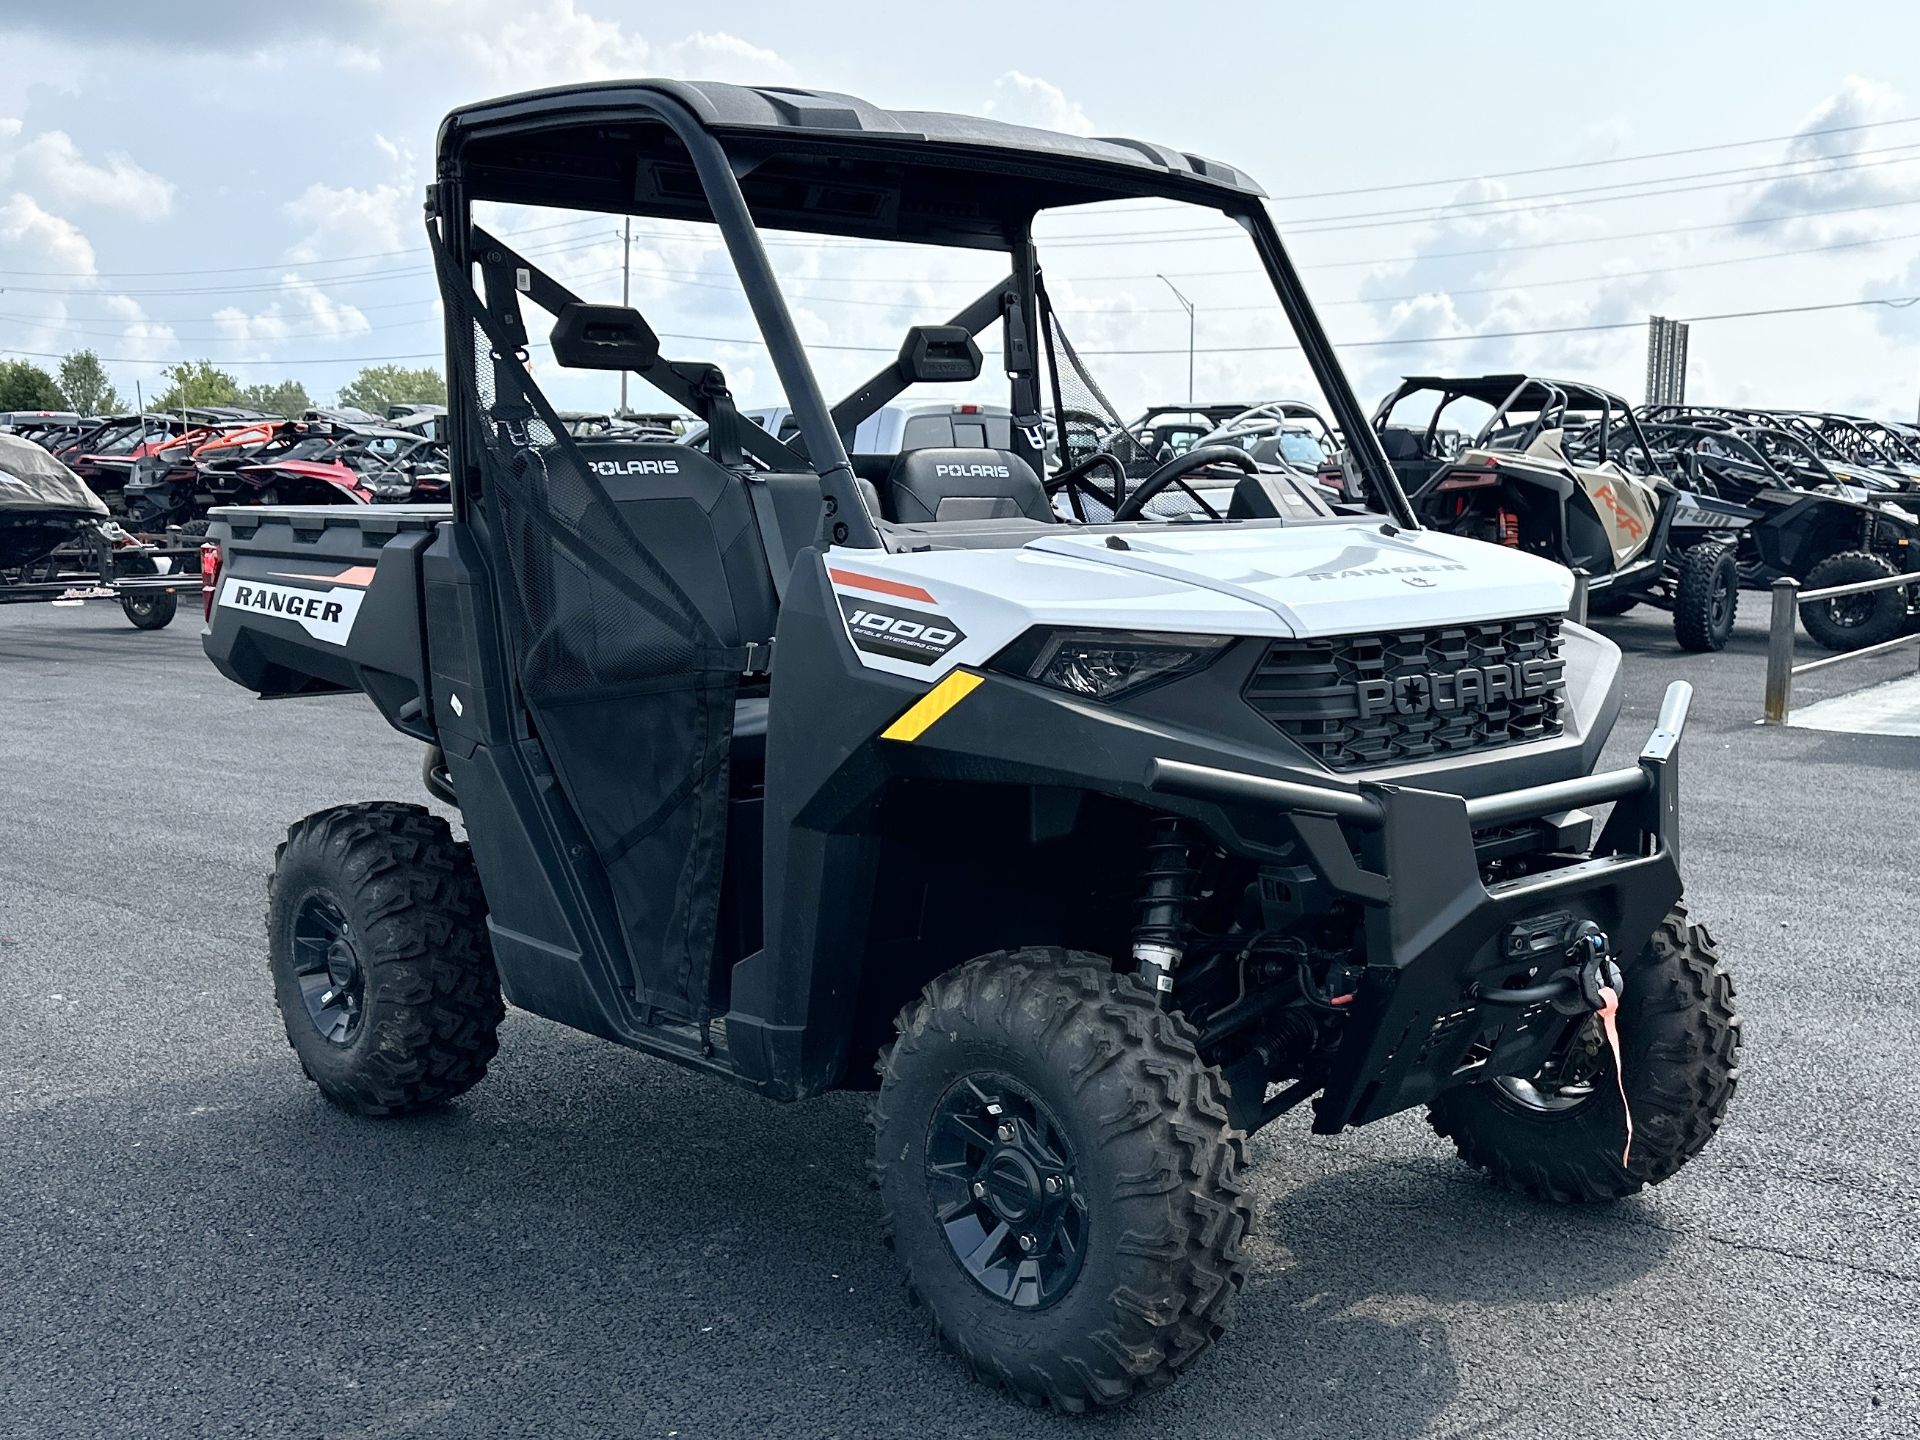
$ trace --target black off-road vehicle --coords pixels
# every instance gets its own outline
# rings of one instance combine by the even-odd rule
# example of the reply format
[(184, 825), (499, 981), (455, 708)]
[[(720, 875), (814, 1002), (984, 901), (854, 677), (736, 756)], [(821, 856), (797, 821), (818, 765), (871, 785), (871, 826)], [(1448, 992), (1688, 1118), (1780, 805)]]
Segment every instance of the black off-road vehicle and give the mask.
[[(278, 854), (268, 908), (268, 961), (291, 1045), (323, 1094), (353, 1112), (388, 1116), (447, 1101), (483, 1077), (507, 997), (522, 1008), (781, 1099), (872, 1087), (879, 1223), (943, 1343), (1026, 1401), (1086, 1410), (1168, 1383), (1220, 1336), (1247, 1269), (1246, 1135), (1310, 1099), (1315, 1131), (1329, 1134), (1413, 1107), (1499, 1181), (1556, 1201), (1607, 1201), (1669, 1177), (1712, 1139), (1737, 1078), (1738, 1029), (1727, 972), (1680, 900), (1678, 751), (1689, 691), (1676, 684), (1635, 764), (1594, 770), (1619, 704), (1619, 650), (1564, 616), (1572, 577), (1546, 560), (1421, 528), (1367, 426), (1253, 184), (1231, 167), (1149, 143), (1076, 137), (808, 92), (643, 80), (533, 93), (457, 110), (443, 126), (428, 213), (448, 322), (453, 508), (244, 509), (218, 514), (206, 650), (224, 674), (265, 695), (361, 691), (423, 748), (428, 789), (460, 812), (465, 840), (425, 808), (382, 798), (301, 819)], [(1176, 457), (1130, 485), (1109, 522), (1063, 520), (1052, 500), (1082, 473), (1039, 471), (1046, 395), (1065, 433), (1052, 314), (1030, 225), (1041, 209), (1141, 198), (1190, 203), (1239, 222), (1385, 514), (1337, 514), (1309, 480), (1283, 492), (1244, 471), (1221, 515), (1152, 516), (1150, 501), (1229, 447)], [(480, 223), (492, 202), (716, 225), (771, 357), (805, 453), (740, 416), (717, 366), (667, 357), (637, 310), (582, 300)], [(997, 252), (1005, 277), (944, 322), (913, 325), (883, 369), (834, 406), (824, 398), (762, 245), (761, 228)], [(869, 490), (849, 463), (845, 437), (911, 387), (975, 382), (990, 328), (1006, 375), (1011, 447), (904, 449)], [(526, 365), (537, 309), (559, 367), (628, 371), (707, 423), (704, 445), (572, 438)]]

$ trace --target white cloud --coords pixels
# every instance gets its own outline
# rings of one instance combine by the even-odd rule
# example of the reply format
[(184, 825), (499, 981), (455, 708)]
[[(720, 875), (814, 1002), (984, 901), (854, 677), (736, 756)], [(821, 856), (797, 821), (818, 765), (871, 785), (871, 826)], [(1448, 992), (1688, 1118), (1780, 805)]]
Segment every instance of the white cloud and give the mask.
[(126, 295), (112, 295), (105, 299), (106, 309), (121, 325), (120, 335), (114, 343), (114, 351), (127, 360), (155, 362), (172, 359), (179, 354), (179, 343), (172, 326), (149, 317), (138, 301)]
[(983, 113), (997, 120), (1084, 136), (1094, 134), (1095, 126), (1080, 105), (1072, 100), (1057, 86), (1043, 79), (1015, 70), (1006, 72), (994, 84), (994, 97), (983, 106)]
[(1755, 229), (1823, 242), (1866, 238), (1885, 233), (1896, 223), (1911, 224), (1913, 211), (1864, 209), (1914, 197), (1920, 159), (1862, 153), (1887, 149), (1891, 143), (1888, 130), (1854, 129), (1835, 134), (1811, 133), (1901, 118), (1911, 112), (1907, 101), (1891, 85), (1854, 75), (1810, 112), (1787, 147), (1787, 160), (1802, 163), (1794, 173), (1741, 193), (1748, 197), (1738, 210), (1743, 219), (1767, 220), (1809, 212), (1849, 209), (1854, 213), (1783, 219)]
[(662, 72), (690, 79), (727, 81), (735, 83), (760, 84), (792, 81), (794, 68), (777, 53), (725, 32), (697, 32), (680, 41), (661, 47)]
[(233, 305), (215, 311), (212, 318), (223, 339), (239, 344), (249, 342), (277, 342), (294, 336), (327, 340), (363, 335), (373, 328), (364, 313), (354, 305), (334, 299), (311, 280), (295, 273), (283, 275), (281, 298), (252, 313)]
[(17, 268), (56, 272), (63, 277), (92, 278), (98, 270), (93, 247), (76, 225), (60, 216), (50, 213), (29, 195), (16, 192), (0, 203), (0, 242), (9, 254), (33, 262)]
[(23, 122), (17, 119), (0, 119), (0, 181), (10, 183), (62, 206), (84, 205), (123, 210), (148, 217), (169, 213), (175, 191), (174, 184), (120, 154), (110, 154), (104, 163), (89, 162), (66, 132), (52, 129), (26, 138)]
[(303, 264), (343, 257), (425, 249), (420, 207), (424, 177), (419, 174), (411, 148), (376, 133), (370, 142), (388, 162), (389, 178), (365, 185), (332, 185), (315, 180), (282, 207), (285, 214), (305, 229), (288, 251), (288, 259)]
[[(1920, 303), (1900, 307), (1888, 306), (1875, 307), (1871, 312), (1879, 331), (1890, 338), (1906, 344), (1920, 344)], [(1920, 296), (1920, 256), (1915, 256), (1903, 271), (1869, 286), (1862, 298), (1887, 298)]]

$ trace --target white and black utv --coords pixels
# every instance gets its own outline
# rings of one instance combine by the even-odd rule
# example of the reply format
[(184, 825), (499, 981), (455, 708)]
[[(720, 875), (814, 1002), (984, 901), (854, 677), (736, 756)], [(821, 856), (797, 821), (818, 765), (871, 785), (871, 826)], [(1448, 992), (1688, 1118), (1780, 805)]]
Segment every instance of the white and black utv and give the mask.
[[(1246, 1135), (1310, 1099), (1321, 1134), (1422, 1106), (1465, 1157), (1506, 1184), (1563, 1202), (1613, 1199), (1669, 1177), (1713, 1137), (1738, 1075), (1731, 982), (1681, 900), (1677, 758), (1689, 691), (1676, 684), (1635, 764), (1595, 771), (1620, 701), (1618, 649), (1564, 616), (1572, 577), (1544, 559), (1419, 527), (1343, 376), (1253, 184), (1232, 168), (1145, 142), (1076, 138), (958, 116), (885, 111), (844, 95), (644, 80), (525, 94), (456, 111), (443, 125), (428, 220), (448, 319), (453, 508), (236, 509), (220, 517), (205, 648), (222, 673), (265, 696), (361, 690), (424, 750), (428, 789), (460, 812), (464, 841), (425, 807), (378, 799), (301, 819), (278, 854), (268, 910), (269, 963), (291, 1045), (324, 1095), (354, 1112), (391, 1115), (446, 1101), (482, 1078), (507, 998), (524, 1009), (784, 1100), (872, 1087), (879, 1222), (944, 1345), (1025, 1400), (1077, 1411), (1170, 1382), (1220, 1335), (1247, 1268)], [(1200, 206), (1241, 224), (1385, 515), (1337, 515), (1312, 480), (1266, 474), (1229, 446), (1182, 455), (1116, 493), (1109, 523), (1061, 520), (1053, 494), (1097, 480), (1088, 460), (1042, 474), (1043, 409), (1065, 433), (1053, 318), (1031, 222), (1042, 209), (1142, 198)], [(716, 225), (798, 424), (794, 445), (742, 419), (715, 365), (667, 358), (641, 313), (583, 301), (475, 219), (483, 201)], [(762, 229), (997, 251), (1006, 277), (943, 323), (913, 325), (890, 363), (837, 406), (826, 403), (762, 245)], [(992, 328), (1014, 421), (1008, 447), (905, 449), (869, 490), (848, 463), (846, 436), (909, 387), (976, 381)], [(542, 331), (558, 368), (627, 370), (707, 422), (706, 446), (571, 438), (525, 362)], [(1242, 469), (1220, 513), (1151, 519), (1153, 497), (1216, 463)]]
[(1697, 531), (1675, 523), (1683, 508), (1680, 493), (1653, 456), (1630, 405), (1593, 384), (1504, 373), (1468, 378), (1410, 376), (1379, 405), (1372, 424), (1421, 521), (1434, 527), (1545, 557), (1588, 575), (1589, 607), (1594, 615), (1620, 615), (1644, 601), (1672, 611), (1678, 644), (1692, 652), (1724, 649), (1735, 623), (1740, 583), (1735, 539), (1721, 531)]

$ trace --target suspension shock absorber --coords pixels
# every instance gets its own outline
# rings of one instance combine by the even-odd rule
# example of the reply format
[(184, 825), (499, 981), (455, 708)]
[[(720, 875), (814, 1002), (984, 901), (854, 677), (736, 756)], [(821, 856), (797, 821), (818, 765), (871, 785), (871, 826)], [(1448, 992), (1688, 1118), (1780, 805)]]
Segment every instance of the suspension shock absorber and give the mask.
[(1137, 903), (1140, 912), (1132, 935), (1132, 953), (1138, 975), (1156, 992), (1163, 1002), (1173, 987), (1173, 973), (1184, 953), (1188, 907), (1197, 873), (1190, 864), (1187, 826), (1176, 817), (1162, 817), (1154, 820), (1146, 852), (1146, 866), (1141, 876), (1142, 894)]

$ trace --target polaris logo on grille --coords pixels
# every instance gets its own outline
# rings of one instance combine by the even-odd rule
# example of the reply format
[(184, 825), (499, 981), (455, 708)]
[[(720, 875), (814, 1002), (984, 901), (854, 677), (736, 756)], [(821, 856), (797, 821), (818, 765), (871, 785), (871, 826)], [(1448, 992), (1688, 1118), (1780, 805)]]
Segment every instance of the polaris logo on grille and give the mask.
[(603, 476), (640, 475), (670, 475), (679, 473), (679, 462), (675, 460), (647, 460), (635, 459), (623, 461), (600, 460), (588, 462), (591, 469)]
[(1531, 659), (1501, 664), (1464, 668), (1448, 673), (1412, 672), (1385, 679), (1362, 680), (1354, 683), (1360, 718), (1369, 719), (1390, 713), (1404, 716), (1454, 712), (1468, 708), (1486, 708), (1497, 702), (1535, 699), (1564, 688), (1564, 682), (1553, 673), (1555, 660)]
[(937, 477), (967, 478), (971, 477), (990, 478), (1010, 478), (1011, 470), (1009, 466), (981, 463), (972, 464), (936, 464), (933, 471)]

